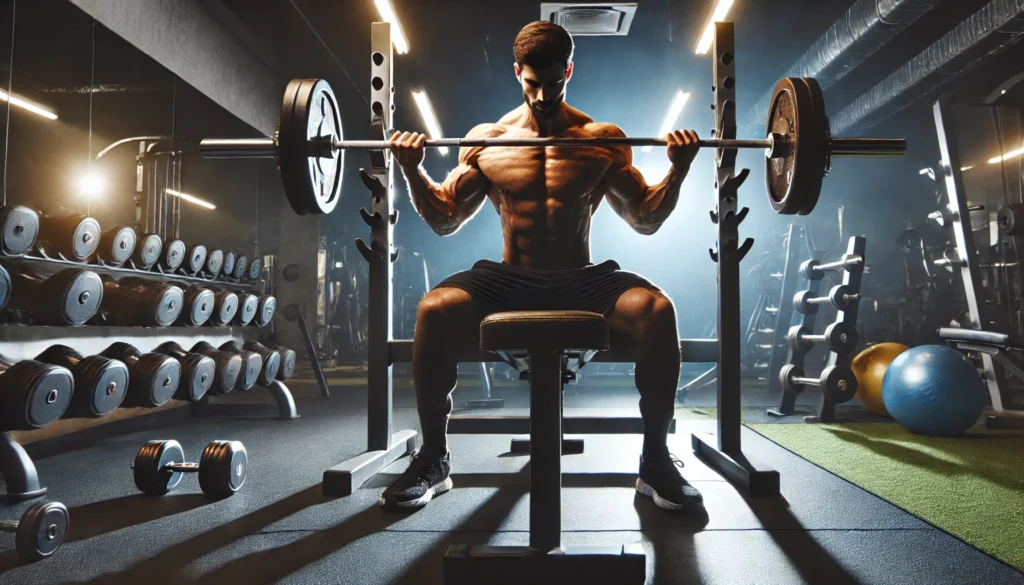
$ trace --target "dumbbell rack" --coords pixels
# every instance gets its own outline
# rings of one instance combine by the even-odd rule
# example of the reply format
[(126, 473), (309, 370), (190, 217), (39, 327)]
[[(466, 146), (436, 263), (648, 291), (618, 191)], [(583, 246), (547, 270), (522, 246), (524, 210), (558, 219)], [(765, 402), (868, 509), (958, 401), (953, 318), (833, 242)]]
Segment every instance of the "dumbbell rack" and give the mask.
[[(857, 335), (856, 328), (862, 277), (865, 265), (866, 238), (860, 236), (850, 237), (847, 251), (842, 260), (832, 265), (822, 265), (817, 269), (811, 269), (811, 265), (818, 265), (817, 260), (806, 261), (801, 267), (801, 271), (808, 280), (806, 292), (798, 292), (793, 297), (793, 308), (803, 315), (801, 324), (790, 329), (787, 338), (789, 347), (787, 364), (769, 374), (777, 379), (783, 391), (779, 408), (766, 411), (771, 416), (785, 416), (794, 414), (797, 397), (807, 385), (818, 385), (822, 393), (817, 415), (804, 418), (808, 422), (834, 422), (835, 405), (852, 399), (856, 389), (856, 380), (851, 369), (852, 359), (857, 346)], [(805, 342), (805, 334), (814, 333), (817, 314), (817, 304), (801, 305), (798, 301), (800, 296), (809, 297), (818, 304), (829, 298), (819, 296), (825, 267), (843, 272), (843, 281), (838, 291), (850, 298), (832, 304), (838, 309), (836, 318), (828, 331), (842, 331), (847, 338), (841, 341), (843, 345), (838, 352), (835, 347), (830, 347), (829, 357), (821, 378), (813, 382), (803, 376), (805, 360), (813, 345)], [(815, 336), (814, 342), (828, 340), (816, 338), (825, 336)], [(795, 382), (796, 377), (804, 382)], [(825, 376), (826, 371), (834, 375)]]

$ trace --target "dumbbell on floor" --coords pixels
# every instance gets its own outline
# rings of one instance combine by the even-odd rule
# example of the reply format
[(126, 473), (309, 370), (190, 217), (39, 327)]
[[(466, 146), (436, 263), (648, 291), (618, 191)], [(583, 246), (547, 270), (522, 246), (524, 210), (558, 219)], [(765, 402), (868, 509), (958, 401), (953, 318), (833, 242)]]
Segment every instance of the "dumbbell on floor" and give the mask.
[(847, 310), (850, 306), (852, 302), (859, 300), (860, 296), (857, 294), (850, 294), (850, 288), (844, 285), (836, 285), (830, 291), (828, 296), (820, 297), (814, 297), (812, 292), (808, 290), (799, 291), (794, 296), (793, 301), (794, 309), (802, 314), (814, 314), (817, 310), (817, 305), (826, 304), (830, 304), (838, 310), (843, 311)]
[(799, 271), (802, 277), (809, 280), (819, 280), (823, 278), (825, 274), (831, 271), (846, 271), (863, 270), (863, 257), (858, 255), (844, 254), (840, 261), (823, 264), (816, 260), (807, 260), (800, 265)]
[(129, 227), (116, 227), (103, 233), (100, 238), (100, 242), (95, 255), (97, 263), (115, 266), (121, 266), (132, 257), (137, 241), (136, 231)]
[(246, 351), (258, 354), (263, 362), (257, 380), (258, 384), (265, 387), (276, 380), (280, 367), (280, 354), (275, 350), (270, 349), (257, 342), (251, 341), (244, 342), (244, 345), (234, 341), (229, 341), (220, 346), (220, 350), (239, 353)]
[(213, 313), (215, 308), (215, 296), (212, 290), (196, 285), (192, 285), (185, 291), (184, 300), (185, 306), (178, 321), (183, 325), (191, 327), (197, 327), (202, 325), (208, 321)]
[(185, 462), (182, 447), (175, 440), (148, 441), (140, 450), (133, 465), (134, 481), (139, 490), (148, 495), (165, 495), (180, 483), (183, 473), (198, 472), (200, 488), (208, 497), (219, 498), (233, 495), (244, 485), (247, 472), (247, 453), (242, 443), (237, 441), (213, 441), (204, 449), (199, 463)]
[(240, 356), (241, 362), (241, 366), (239, 375), (234, 386), (235, 390), (243, 391), (251, 389), (257, 382), (263, 366), (262, 359), (258, 354), (244, 350), (240, 352), (236, 352), (225, 350), (219, 350), (203, 340), (193, 346), (192, 351), (200, 353), (214, 357), (214, 352), (224, 351), (230, 354)]
[(121, 283), (110, 281), (104, 282), (104, 296), (101, 309), (110, 319), (124, 325), (138, 325), (152, 327), (168, 327), (178, 319), (184, 307), (184, 293), (180, 287), (170, 283), (144, 283), (130, 278)]
[(66, 368), (31, 360), (24, 360), (13, 363), (0, 357), (0, 431), (31, 430), (42, 428), (54, 422), (64, 415), (72, 399), (74, 388), (73, 374)]
[(132, 345), (117, 341), (100, 354), (106, 357), (119, 360), (125, 363), (129, 370), (129, 385), (127, 395), (124, 402), (125, 406), (153, 408), (161, 406), (170, 400), (177, 390), (181, 379), (181, 365), (177, 360), (169, 356), (155, 353), (142, 353)]
[(69, 406), (64, 416), (68, 418), (99, 418), (111, 413), (123, 403), (126, 394), (129, 378), (129, 370), (122, 361), (101, 356), (92, 356), (84, 357), (72, 348), (57, 344), (49, 347), (36, 357), (37, 361), (63, 367), (72, 373), (75, 389)]
[(101, 231), (100, 224), (94, 218), (83, 215), (76, 214), (62, 217), (40, 215), (39, 230), (37, 241), (46, 253), (50, 255), (59, 255), (70, 261), (85, 262), (95, 254), (100, 244)]
[(829, 366), (823, 369), (819, 378), (811, 378), (805, 377), (803, 370), (792, 364), (787, 364), (780, 370), (779, 379), (783, 388), (788, 391), (796, 393), (802, 392), (805, 386), (819, 387), (824, 395), (837, 403), (847, 402), (853, 398), (857, 389), (857, 380), (851, 369), (835, 366)]
[(295, 372), (297, 357), (296, 352), (284, 346), (278, 345), (272, 349), (278, 351), (281, 357), (281, 365), (278, 371), (277, 379), (282, 381), (287, 380), (293, 377)]
[(102, 280), (94, 272), (70, 268), (55, 274), (44, 280), (36, 276), (23, 272), (17, 272), (13, 281), (11, 298), (14, 308), (30, 311), (37, 320), (44, 324), (58, 326), (81, 326), (95, 315), (101, 304), (104, 290)]
[(801, 326), (792, 326), (787, 335), (787, 341), (791, 349), (795, 352), (806, 352), (810, 350), (815, 342), (825, 342), (831, 351), (840, 354), (851, 352), (857, 345), (859, 340), (856, 330), (841, 322), (835, 322), (828, 326), (823, 335), (814, 335), (807, 329)]
[(39, 216), (37, 212), (24, 206), (15, 205), (0, 207), (0, 255), (7, 256), (20, 256), (32, 249), (35, 245), (39, 229)]
[[(185, 373), (191, 369), (195, 372), (210, 370), (211, 383), (206, 389), (210, 394), (221, 395), (229, 392), (234, 389), (242, 367), (242, 358), (238, 355), (214, 350), (208, 354), (197, 352), (188, 352), (175, 342), (168, 341), (155, 348), (155, 352), (171, 356), (179, 360)], [(192, 400), (197, 400), (202, 397), (197, 397)]]
[(159, 261), (163, 246), (163, 242), (159, 235), (150, 233), (145, 235), (138, 239), (132, 258), (133, 263), (138, 269), (149, 270)]
[(50, 556), (59, 548), (66, 538), (70, 522), (68, 510), (62, 503), (54, 501), (47, 501), (34, 504), (28, 508), (19, 521), (0, 521), (0, 532), (15, 533), (16, 552), (24, 561), (33, 562)]

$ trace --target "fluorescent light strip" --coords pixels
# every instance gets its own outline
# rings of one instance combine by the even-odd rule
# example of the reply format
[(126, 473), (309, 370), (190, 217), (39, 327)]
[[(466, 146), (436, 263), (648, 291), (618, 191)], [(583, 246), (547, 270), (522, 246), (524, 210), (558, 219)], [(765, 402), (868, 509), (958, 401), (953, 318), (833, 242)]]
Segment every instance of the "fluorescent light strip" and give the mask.
[[(439, 124), (428, 96), (422, 91), (413, 91), (412, 94), (415, 102), (418, 108), (422, 119), (428, 130), (429, 136), (434, 139), (439, 139), (443, 137)], [(438, 148), (442, 155), (447, 155), (449, 150), (447, 146)]]
[(389, 1), (390, 0), (375, 0), (375, 4), (379, 12), (381, 18), (392, 25), (392, 40), (395, 50), (400, 54), (406, 54), (410, 50), (400, 23)]
[(996, 164), (1018, 156), (1024, 155), (1024, 147), (1016, 150), (1012, 151), (1006, 153), (1001, 156), (997, 156), (987, 161), (990, 164)]
[[(688, 101), (690, 94), (681, 90), (677, 91), (663, 121), (657, 137), (660, 138), (664, 137), (673, 130), (683, 109)], [(641, 148), (641, 152), (650, 152), (653, 146), (646, 146)]]
[(733, 0), (718, 0), (718, 3), (701, 37), (696, 49), (696, 54), (704, 55), (708, 52), (712, 44), (714, 36), (714, 24), (725, 19), (733, 3)]
[(204, 200), (185, 193), (183, 193), (170, 189), (164, 189), (167, 194), (179, 197), (181, 199), (205, 208), (212, 210), (216, 209), (216, 206)]
[(15, 95), (9, 95), (5, 90), (0, 90), (0, 100), (5, 101), (9, 101), (11, 105), (17, 106), (36, 114), (51, 120), (55, 120), (58, 118), (57, 114), (41, 106), (28, 101)]

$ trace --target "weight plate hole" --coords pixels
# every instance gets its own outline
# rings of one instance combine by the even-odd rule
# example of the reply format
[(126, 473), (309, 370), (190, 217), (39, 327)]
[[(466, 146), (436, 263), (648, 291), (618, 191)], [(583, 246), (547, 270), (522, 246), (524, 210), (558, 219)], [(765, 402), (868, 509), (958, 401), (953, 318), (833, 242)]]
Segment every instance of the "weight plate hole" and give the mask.
[(57, 389), (52, 389), (47, 395), (46, 400), (47, 404), (53, 404), (56, 402), (59, 395)]
[(24, 230), (24, 226), (20, 225), (18, 225), (14, 227), (13, 231), (14, 235), (19, 236), (23, 234)]
[(58, 528), (56, 524), (50, 524), (47, 529), (46, 534), (47, 540), (54, 540), (57, 536), (58, 532)]
[(106, 391), (106, 393), (108, 396), (112, 395), (116, 392), (117, 388), (117, 386), (116, 382), (112, 382), (107, 386)]
[(171, 385), (171, 379), (170, 377), (166, 377), (163, 382), (163, 387), (167, 388), (168, 387)]

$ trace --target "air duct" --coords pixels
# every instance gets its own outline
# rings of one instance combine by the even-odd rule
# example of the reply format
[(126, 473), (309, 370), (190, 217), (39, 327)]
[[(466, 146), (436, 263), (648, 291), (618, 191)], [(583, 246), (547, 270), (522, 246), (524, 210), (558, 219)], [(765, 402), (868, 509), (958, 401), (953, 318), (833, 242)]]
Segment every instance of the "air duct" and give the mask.
[[(815, 77), (824, 90), (841, 79), (919, 18), (943, 0), (859, 0), (820, 37), (785, 73), (783, 77)], [(767, 118), (771, 95), (769, 90), (757, 103), (749, 114), (748, 120), (762, 121)]]
[(902, 66), (869, 91), (831, 118), (832, 133), (848, 133), (853, 127), (867, 128), (897, 113), (934, 90), (968, 70), (975, 67), (1024, 38), (1024, 0), (993, 0), (921, 53)]
[(574, 3), (558, 2), (556, 3), (542, 3), (540, 20), (552, 22), (558, 24), (575, 36), (627, 36), (637, 8), (637, 2), (620, 2)]

